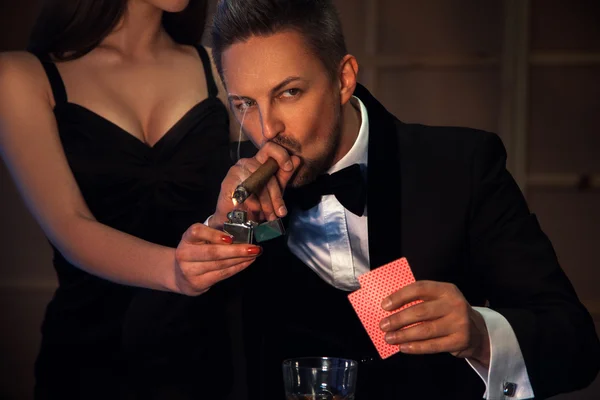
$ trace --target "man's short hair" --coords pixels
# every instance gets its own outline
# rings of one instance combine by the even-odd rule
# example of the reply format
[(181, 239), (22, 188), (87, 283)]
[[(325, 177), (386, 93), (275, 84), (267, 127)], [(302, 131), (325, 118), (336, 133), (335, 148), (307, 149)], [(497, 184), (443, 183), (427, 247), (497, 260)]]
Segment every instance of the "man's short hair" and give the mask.
[(331, 0), (220, 0), (214, 16), (212, 28), (212, 43), (214, 59), (219, 73), (223, 79), (222, 60), (222, 53), (230, 46), (238, 42), (244, 41), (253, 36), (266, 36), (285, 31), (296, 31), (302, 35), (308, 46), (323, 64), (327, 72), (333, 78), (337, 75), (340, 62), (348, 52), (346, 46), (338, 13)]

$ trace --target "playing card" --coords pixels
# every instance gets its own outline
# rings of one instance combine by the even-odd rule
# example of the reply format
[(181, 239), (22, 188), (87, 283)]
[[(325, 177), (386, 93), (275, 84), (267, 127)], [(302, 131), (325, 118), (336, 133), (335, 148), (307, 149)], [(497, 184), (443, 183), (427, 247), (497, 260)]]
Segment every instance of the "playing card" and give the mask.
[(354, 308), (358, 316), (380, 355), (384, 359), (389, 357), (399, 351), (398, 345), (389, 345), (385, 340), (385, 333), (380, 329), (379, 324), (383, 318), (408, 307), (421, 302), (420, 300), (408, 304), (400, 309), (390, 312), (383, 310), (381, 303), (384, 298), (397, 291), (408, 284), (415, 282), (415, 279), (406, 258), (401, 258), (371, 271), (358, 277), (361, 287), (360, 289), (348, 295), (349, 300)]

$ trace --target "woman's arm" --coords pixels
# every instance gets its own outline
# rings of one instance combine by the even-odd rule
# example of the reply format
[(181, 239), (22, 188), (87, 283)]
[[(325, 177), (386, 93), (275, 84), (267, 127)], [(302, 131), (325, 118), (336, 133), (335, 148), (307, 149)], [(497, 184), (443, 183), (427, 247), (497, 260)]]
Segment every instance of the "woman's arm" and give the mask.
[(28, 53), (0, 53), (0, 153), (29, 209), (49, 239), (70, 262), (82, 269), (106, 279), (124, 284), (184, 293), (192, 295), (202, 293), (218, 281), (248, 266), (255, 258), (249, 245), (224, 246), (227, 240), (222, 233), (199, 224), (189, 228), (177, 249), (156, 245), (111, 228), (98, 222), (87, 207), (68, 164), (61, 145), (53, 112), (53, 102), (50, 86), (38, 60)]

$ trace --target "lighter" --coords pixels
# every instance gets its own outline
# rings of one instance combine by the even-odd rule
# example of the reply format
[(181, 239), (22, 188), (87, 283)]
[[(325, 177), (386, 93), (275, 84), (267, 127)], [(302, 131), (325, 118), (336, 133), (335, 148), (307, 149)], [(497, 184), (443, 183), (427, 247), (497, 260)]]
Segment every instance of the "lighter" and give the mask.
[(248, 220), (246, 211), (240, 210), (234, 210), (227, 214), (228, 221), (224, 223), (223, 230), (227, 233), (233, 236), (233, 243), (258, 243), (278, 237), (284, 234), (285, 230), (283, 224), (279, 218), (275, 220), (266, 222), (259, 224), (253, 221)]

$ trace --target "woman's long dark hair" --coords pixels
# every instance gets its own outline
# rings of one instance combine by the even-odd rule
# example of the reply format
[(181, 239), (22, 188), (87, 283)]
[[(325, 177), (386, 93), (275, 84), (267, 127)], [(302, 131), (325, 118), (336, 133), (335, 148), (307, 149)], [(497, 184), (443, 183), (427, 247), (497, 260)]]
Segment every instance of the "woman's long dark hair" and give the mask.
[[(28, 50), (41, 55), (47, 55), (56, 60), (73, 60), (85, 55), (98, 45), (115, 27), (121, 19), (126, 9), (128, 0), (44, 0), (43, 8), (35, 24), (29, 41)], [(200, 43), (204, 31), (207, 11), (207, 0), (191, 0), (188, 6), (184, 11), (177, 13), (164, 13), (162, 22), (167, 33), (178, 43), (192, 45)]]

